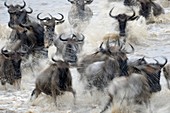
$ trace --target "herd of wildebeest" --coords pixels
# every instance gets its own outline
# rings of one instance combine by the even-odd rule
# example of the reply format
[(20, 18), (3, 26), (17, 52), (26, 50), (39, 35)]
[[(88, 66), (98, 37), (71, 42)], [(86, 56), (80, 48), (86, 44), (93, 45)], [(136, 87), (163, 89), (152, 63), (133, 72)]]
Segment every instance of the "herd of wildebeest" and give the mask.
[[(58, 60), (53, 57), (51, 58), (54, 63), (51, 64), (36, 77), (35, 88), (32, 92), (31, 99), (36, 98), (42, 92), (53, 97), (56, 107), (57, 105), (56, 97), (63, 94), (67, 91), (72, 92), (76, 99), (76, 89), (73, 89), (72, 84), (72, 76), (70, 70), (71, 67), (77, 68), (77, 70), (80, 74), (80, 81), (85, 81), (85, 90), (87, 90), (91, 93), (93, 93), (92, 88), (96, 87), (96, 90), (104, 92), (106, 88), (110, 98), (101, 112), (105, 112), (109, 106), (119, 94), (119, 90), (123, 90), (125, 93), (124, 99), (130, 103), (131, 102), (138, 104), (146, 104), (148, 108), (152, 94), (161, 91), (160, 79), (162, 68), (170, 90), (169, 79), (170, 81), (170, 65), (167, 64), (168, 61), (166, 57), (162, 56), (165, 62), (161, 63), (156, 58), (154, 63), (147, 62), (144, 56), (134, 61), (128, 60), (127, 54), (134, 53), (135, 50), (132, 44), (126, 43), (126, 27), (127, 21), (137, 20), (142, 15), (146, 20), (151, 16), (158, 16), (165, 13), (163, 8), (157, 3), (151, 0), (124, 0), (122, 3), (127, 7), (131, 8), (133, 14), (129, 16), (125, 13), (116, 15), (112, 14), (115, 6), (107, 13), (111, 18), (116, 19), (118, 23), (119, 33), (111, 33), (107, 34), (103, 37), (103, 41), (97, 50), (90, 54), (84, 56), (80, 59), (77, 55), (81, 52), (86, 39), (83, 33), (78, 32), (72, 33), (65, 33), (57, 34), (55, 31), (55, 26), (65, 22), (63, 14), (59, 13), (60, 18), (57, 18), (49, 14), (49, 17), (41, 17), (42, 13), (41, 12), (36, 16), (38, 21), (31, 20), (29, 16), (33, 11), (33, 9), (29, 7), (29, 11), (25, 9), (26, 3), (24, 0), (22, 5), (15, 5), (4, 2), (4, 5), (8, 10), (10, 18), (8, 25), (12, 30), (12, 31), (9, 37), (9, 44), (1, 48), (0, 63), (0, 76), (1, 84), (4, 85), (7, 83), (20, 87), (22, 78), (21, 63), (22, 59), (27, 59), (29, 55), (39, 54), (48, 60), (48, 48), (53, 44), (57, 49), (56, 55), (61, 55), (64, 60)], [(68, 13), (68, 19), (71, 26), (75, 28), (84, 22), (89, 23), (92, 18), (93, 13), (87, 5), (91, 4), (94, 0), (68, 0), (72, 5), (71, 9)], [(139, 6), (140, 9), (137, 15), (132, 6)], [(131, 51), (127, 50), (125, 45), (131, 46)], [(125, 40), (119, 40), (123, 38)]]

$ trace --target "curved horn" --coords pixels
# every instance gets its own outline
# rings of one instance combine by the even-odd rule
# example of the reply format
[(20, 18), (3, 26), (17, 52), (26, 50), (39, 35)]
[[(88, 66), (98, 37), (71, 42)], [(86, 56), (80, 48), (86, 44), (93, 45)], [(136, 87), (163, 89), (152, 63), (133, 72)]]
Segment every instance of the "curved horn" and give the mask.
[(85, 37), (82, 33), (81, 36), (82, 34), (82, 39), (78, 39), (78, 41), (84, 41)]
[(159, 64), (158, 60), (154, 59), (156, 62), (156, 64)]
[(109, 16), (116, 19), (118, 17), (116, 16), (111, 15), (112, 11), (114, 8), (114, 7), (110, 10), (109, 15)]
[(104, 42), (103, 41), (100, 45), (99, 50), (100, 52), (104, 52), (104, 48), (102, 46)]
[(31, 14), (33, 11), (33, 9), (29, 7), (30, 11), (25, 11), (29, 14)]
[(23, 0), (24, 4), (25, 5), (21, 6), (21, 10), (22, 9), (26, 6), (26, 2)]
[(127, 51), (124, 53), (129, 54), (130, 54), (134, 52), (134, 47), (130, 44), (129, 43), (130, 47), (131, 45), (132, 51), (128, 52)]
[(52, 56), (52, 58), (51, 58), (53, 62), (58, 62), (58, 61), (54, 59), (54, 56)]
[[(58, 19), (54, 17), (54, 19), (58, 21), (62, 21), (64, 19), (64, 15), (60, 13), (57, 13), (62, 16), (60, 17), (62, 18)], [(51, 15), (51, 17), (52, 17), (52, 16)]]
[(164, 64), (159, 65), (162, 67), (164, 67), (168, 61), (166, 57), (163, 57), (165, 60)]
[(47, 17), (46, 17), (42, 19), (38, 16), (41, 16), (39, 15), (43, 13), (39, 13), (37, 16), (37, 19), (41, 21), (46, 20), (49, 18)]
[(130, 15), (128, 18), (128, 20), (132, 20), (136, 19), (135, 15), (137, 14), (135, 13), (134, 9), (132, 9), (133, 13), (131, 17)]
[(8, 6), (5, 0), (4, 5), (5, 6), (8, 8), (9, 8), (9, 4)]
[(59, 36), (59, 39), (62, 41), (68, 41), (68, 39), (63, 39), (61, 38), (62, 34)]

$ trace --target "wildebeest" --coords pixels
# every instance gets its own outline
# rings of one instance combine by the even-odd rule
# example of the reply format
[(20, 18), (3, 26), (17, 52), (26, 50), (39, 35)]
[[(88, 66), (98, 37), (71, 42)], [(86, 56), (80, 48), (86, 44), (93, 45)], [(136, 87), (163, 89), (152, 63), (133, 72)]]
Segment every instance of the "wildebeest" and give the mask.
[[(157, 63), (144, 63), (140, 65), (136, 66), (134, 64), (135, 69), (137, 69), (137, 73), (142, 74), (148, 79), (148, 82), (150, 87), (150, 91), (153, 92), (157, 92), (161, 90), (160, 80), (161, 72), (162, 68), (166, 65), (167, 61), (168, 60), (164, 57), (162, 57), (166, 60), (165, 61), (163, 64), (159, 63), (156, 59)], [(134, 72), (136, 72), (135, 70)]]
[(42, 92), (48, 95), (52, 96), (52, 97), (54, 100), (55, 105), (57, 106), (56, 97), (58, 95), (60, 95), (67, 91), (72, 92), (75, 99), (75, 97), (76, 92), (73, 90), (72, 85), (72, 78), (71, 73), (69, 69), (69, 63), (65, 61), (60, 60), (56, 60), (52, 58), (52, 60), (56, 63), (51, 64), (43, 71), (42, 71), (36, 79), (35, 85), (35, 89), (32, 92), (31, 97), (31, 101), (35, 95), (35, 97), (36, 99), (41, 92)]
[(30, 21), (28, 14), (30, 14), (34, 11), (30, 8), (30, 11), (28, 11), (24, 9), (26, 5), (25, 0), (24, 2), (23, 0), (24, 4), (23, 6), (19, 5), (18, 4), (14, 6), (15, 5), (10, 4), (12, 5), (7, 5), (7, 4), (5, 1), (4, 4), (8, 9), (8, 11), (10, 18), (10, 19), (8, 23), (8, 26), (13, 29), (10, 35), (9, 39), (12, 41), (14, 41), (18, 37), (15, 29), (14, 29), (10, 26), (14, 26), (16, 25), (29, 23)]
[(109, 105), (117, 99), (120, 99), (120, 101), (127, 101), (128, 105), (131, 104), (136, 103), (140, 103), (138, 104), (145, 103), (149, 108), (151, 94), (149, 86), (148, 81), (145, 76), (144, 76), (141, 74), (133, 73), (127, 77), (118, 77), (113, 79), (113, 80), (110, 84), (108, 90), (109, 100), (102, 111), (99, 113), (102, 113), (106, 111)]
[(8, 12), (10, 16), (10, 21), (7, 23), (13, 25), (17, 25), (21, 23), (25, 24), (26, 23), (30, 21), (28, 15), (29, 14), (33, 12), (33, 11), (30, 7), (30, 11), (27, 11), (24, 9), (26, 5), (25, 0), (24, 2), (23, 0), (24, 4), (23, 6), (19, 5), (18, 4), (14, 6), (15, 5), (10, 4), (12, 5), (7, 5), (7, 4), (5, 1), (4, 4), (8, 9)]
[(92, 0), (68, 0), (72, 5), (71, 9), (68, 14), (68, 18), (69, 22), (73, 27), (74, 28), (81, 26), (81, 24), (86, 25), (84, 24), (88, 24), (93, 15), (93, 13), (89, 7), (87, 5), (92, 3), (94, 1)]
[(151, 0), (135, 0), (137, 1), (131, 0), (125, 0), (124, 3), (124, 5), (132, 6), (131, 5), (133, 6), (136, 2), (136, 5), (138, 1), (139, 3), (141, 8), (140, 9), (139, 14), (146, 18), (147, 20), (152, 12), (153, 10), (153, 15), (155, 16), (159, 16), (160, 14), (164, 14), (165, 13), (163, 8), (159, 4), (154, 2)]
[[(126, 55), (128, 52), (121, 46), (109, 46), (109, 41), (107, 41), (106, 48), (105, 50), (102, 46), (103, 44), (103, 42), (100, 46), (100, 49), (96, 53), (84, 56), (84, 58), (78, 62), (78, 67), (77, 69), (78, 71), (81, 75), (81, 79), (87, 81), (87, 83), (88, 83), (86, 88), (90, 89), (94, 87), (93, 86), (97, 88), (97, 90), (101, 91), (104, 90), (112, 79), (118, 76), (127, 76), (127, 61), (128, 59)], [(134, 50), (133, 46), (131, 46), (132, 50), (131, 52), (135, 51)]]
[(20, 89), (21, 77), (22, 77), (21, 70), (21, 62), (22, 60), (21, 55), (22, 57), (25, 53), (26, 52), (16, 51), (12, 51), (4, 50), (4, 46), (1, 50), (0, 59), (0, 76), (1, 84), (4, 85), (7, 83), (8, 83), (12, 85), (16, 85), (18, 89), (19, 87)]
[[(24, 49), (28, 49), (29, 54), (30, 53), (35, 51), (36, 50), (42, 50), (44, 47), (44, 30), (43, 26), (40, 25), (40, 24), (34, 22), (27, 24), (13, 25), (9, 26), (16, 30), (17, 38), (16, 40), (21, 40), (21, 47)], [(14, 41), (13, 43), (15, 43)]]
[(114, 16), (113, 17), (112, 12), (114, 8), (114, 7), (110, 10), (109, 15), (109, 16), (117, 20), (119, 24), (119, 35), (122, 36), (126, 36), (126, 31), (125, 33), (127, 21), (132, 21), (138, 18), (138, 16), (135, 16), (135, 12), (132, 8), (133, 14), (130, 16), (126, 15), (125, 13), (116, 15)]
[(50, 19), (49, 17), (41, 18), (40, 19), (40, 14), (41, 14), (40, 12), (37, 16), (37, 19), (40, 20), (42, 26), (43, 25), (45, 30), (44, 33), (45, 31), (44, 36), (45, 34), (44, 38), (45, 42), (45, 47), (49, 47), (52, 43), (54, 38), (55, 39), (57, 37), (55, 31), (55, 25), (57, 25), (62, 23), (66, 20), (64, 20), (64, 16), (60, 13), (58, 13), (61, 17), (59, 20), (58, 18), (51, 16), (53, 15), (48, 14), (50, 15)]
[(163, 69), (164, 76), (167, 82), (167, 86), (169, 90), (170, 88), (170, 82), (169, 84), (170, 78), (170, 64), (167, 64)]
[(84, 40), (85, 38), (83, 34), (77, 33), (63, 33), (61, 34), (60, 34), (58, 38), (55, 41), (54, 39), (54, 44), (57, 49), (57, 53), (55, 54), (59, 55), (61, 54), (64, 60), (69, 62), (72, 63), (76, 63), (78, 59), (77, 56), (77, 54), (81, 52), (83, 44), (84, 44)]

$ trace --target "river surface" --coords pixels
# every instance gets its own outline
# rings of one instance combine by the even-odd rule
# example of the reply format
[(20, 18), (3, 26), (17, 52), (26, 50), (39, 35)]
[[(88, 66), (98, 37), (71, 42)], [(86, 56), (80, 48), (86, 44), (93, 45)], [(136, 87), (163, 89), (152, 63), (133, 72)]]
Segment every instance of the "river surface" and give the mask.
[[(39, 66), (34, 66), (34, 74), (28, 69), (22, 69), (23, 76), (21, 86), (21, 90), (16, 90), (13, 86), (7, 85), (7, 89), (0, 85), (0, 113), (99, 113), (105, 104), (108, 98), (106, 94), (99, 92), (94, 91), (94, 94), (84, 93), (83, 84), (79, 79), (80, 76), (75, 67), (70, 69), (73, 77), (73, 87), (77, 93), (77, 98), (75, 106), (73, 103), (73, 98), (72, 94), (68, 93), (64, 95), (57, 98), (57, 101), (60, 105), (56, 108), (50, 96), (46, 96), (45, 94), (41, 94), (35, 101), (30, 101), (30, 96), (32, 91), (34, 87), (35, 80), (39, 72), (43, 70), (48, 64), (48, 59), (42, 59), (39, 64)], [(129, 60), (139, 58), (145, 56), (148, 61), (155, 62), (151, 59), (156, 57), (160, 62), (164, 62), (161, 56), (165, 56), (169, 62), (170, 58), (170, 8), (170, 4), (168, 0), (161, 0), (155, 2), (161, 3), (165, 10), (165, 14), (155, 18), (156, 23), (150, 24), (147, 25), (145, 19), (141, 17), (136, 21), (128, 22), (127, 27), (128, 36), (127, 41), (133, 45), (136, 51), (132, 54), (128, 55)], [(122, 5), (122, 1), (116, 0), (94, 0), (92, 4), (89, 6), (93, 12), (93, 17), (90, 22), (86, 29), (82, 30), (86, 38), (82, 53), (81, 52), (80, 56), (86, 53), (90, 53), (96, 50), (99, 46), (102, 41), (102, 37), (107, 33), (112, 32), (117, 32), (117, 21), (109, 17), (108, 13), (113, 6), (115, 7), (114, 12), (117, 13), (124, 11), (124, 6)], [(26, 9), (30, 7), (35, 11), (29, 16), (36, 21), (36, 15), (42, 11), (42, 16), (48, 16), (48, 12), (52, 15), (58, 17), (57, 13), (62, 13), (65, 18), (65, 23), (56, 27), (56, 34), (65, 31), (69, 31), (73, 32), (76, 31), (72, 29), (68, 22), (67, 16), (70, 9), (72, 5), (66, 0), (25, 0), (27, 4)], [(159, 92), (152, 95), (151, 102), (151, 106), (153, 113), (170, 113), (170, 90), (168, 90), (164, 76), (161, 73), (161, 82), (162, 90)], [(1, 41), (0, 48), (7, 43), (7, 38), (12, 30), (6, 25), (9, 20), (9, 16), (7, 12), (7, 8), (3, 5), (5, 0), (0, 0), (0, 33)], [(7, 0), (7, 4), (22, 4), (22, 0)], [(129, 111), (120, 113), (139, 113), (132, 110), (139, 107), (134, 106), (131, 108), (125, 106), (125, 109), (129, 109)], [(139, 108), (142, 109), (140, 113), (148, 113), (150, 112), (143, 106)], [(111, 113), (112, 106), (110, 107), (107, 113)], [(51, 49), (53, 54), (54, 49)], [(131, 12), (128, 13), (131, 14)]]

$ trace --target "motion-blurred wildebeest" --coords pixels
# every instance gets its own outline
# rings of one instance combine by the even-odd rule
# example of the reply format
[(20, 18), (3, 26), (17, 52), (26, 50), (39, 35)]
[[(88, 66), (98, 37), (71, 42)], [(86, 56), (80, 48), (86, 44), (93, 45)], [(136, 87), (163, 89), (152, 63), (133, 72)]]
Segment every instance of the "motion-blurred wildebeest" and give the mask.
[(148, 81), (145, 76), (144, 76), (141, 74), (133, 73), (127, 77), (118, 77), (113, 79), (113, 80), (110, 84), (108, 90), (109, 100), (102, 111), (99, 113), (102, 113), (106, 111), (111, 103), (113, 102), (113, 107), (115, 102), (116, 103), (117, 102), (116, 99), (119, 99), (121, 101), (127, 101), (128, 106), (130, 104), (139, 103), (137, 104), (145, 103), (147, 107), (150, 107), (150, 100), (151, 94), (149, 86)]
[(162, 6), (157, 3), (156, 3), (151, 0), (135, 0), (137, 1), (131, 0), (125, 0), (124, 3), (125, 5), (132, 6), (137, 2), (139, 2), (141, 8), (140, 9), (139, 14), (146, 18), (147, 20), (152, 12), (153, 10), (153, 15), (155, 16), (159, 16), (160, 14), (164, 14), (165, 12)]
[(57, 49), (57, 53), (55, 54), (59, 55), (61, 54), (64, 60), (70, 63), (76, 63), (78, 59), (77, 57), (78, 53), (80, 53), (84, 44), (84, 40), (85, 38), (83, 34), (77, 33), (63, 33), (61, 34), (60, 34), (58, 38), (55, 41), (54, 39), (54, 44)]
[(113, 12), (114, 7), (110, 10), (109, 15), (109, 16), (117, 20), (119, 24), (119, 35), (122, 36), (126, 36), (126, 30), (125, 32), (126, 28), (127, 21), (132, 21), (138, 18), (139, 17), (135, 15), (135, 12), (132, 8), (133, 14), (130, 16), (126, 15), (125, 13), (116, 15), (112, 15), (112, 10)]
[(35, 84), (35, 88), (32, 92), (31, 97), (31, 101), (33, 98), (37, 98), (40, 93), (42, 92), (48, 95), (52, 96), (52, 97), (54, 100), (55, 105), (57, 106), (56, 97), (57, 95), (61, 95), (65, 93), (67, 91), (73, 93), (74, 99), (75, 99), (76, 92), (73, 90), (72, 85), (72, 78), (71, 73), (69, 69), (69, 65), (68, 62), (60, 60), (56, 60), (52, 58), (52, 60), (56, 63), (51, 64), (43, 71), (40, 74), (37, 78)]
[[(93, 13), (89, 7), (87, 5), (91, 4), (93, 1), (94, 0), (68, 0), (72, 5), (71, 9), (68, 14), (68, 18), (69, 22), (73, 27), (74, 28), (78, 27), (82, 27), (86, 26), (85, 27), (88, 25), (93, 15)], [(84, 26), (80, 26), (83, 25), (84, 25)]]
[[(160, 63), (156, 60), (157, 63), (148, 63), (144, 64), (146, 63), (137, 66), (133, 66), (135, 67), (135, 71), (134, 72), (141, 74), (143, 74), (148, 80), (149, 85), (150, 87), (150, 91), (153, 92), (157, 92), (161, 90), (160, 80), (161, 72), (162, 68), (166, 65), (167, 61), (167, 58), (163, 57), (165, 61), (163, 64)], [(137, 68), (137, 72), (136, 70)]]
[[(44, 30), (43, 26), (42, 26), (39, 24), (34, 22), (33, 24), (33, 22), (28, 24), (13, 25), (9, 26), (16, 30), (17, 36), (18, 36), (16, 40), (21, 40), (21, 44), (20, 42), (22, 48), (20, 49), (26, 50), (30, 53), (32, 53), (33, 51), (33, 54), (36, 50), (40, 51), (38, 50), (43, 50), (44, 46)], [(15, 43), (14, 41), (12, 44)]]
[(22, 74), (21, 73), (21, 63), (22, 59), (21, 56), (22, 56), (27, 52), (16, 51), (12, 51), (4, 50), (4, 46), (1, 50), (0, 59), (0, 76), (1, 84), (4, 85), (7, 83), (12, 84), (10, 85), (14, 85), (18, 88), (20, 88)]
[(164, 76), (167, 82), (168, 89), (170, 89), (170, 82), (169, 84), (170, 78), (170, 64), (167, 64), (163, 69)]
[(52, 44), (53, 40), (53, 39), (57, 38), (57, 34), (55, 32), (55, 25), (58, 25), (64, 22), (64, 15), (60, 14), (62, 13), (57, 13), (62, 17), (59, 19), (57, 18), (52, 16), (52, 15), (49, 14), (51, 18), (47, 17), (43, 18), (40, 18), (40, 14), (41, 14), (40, 12), (37, 16), (37, 19), (40, 20), (42, 26), (43, 24), (44, 28), (45, 32), (44, 30), (45, 34), (44, 32), (45, 37), (44, 35), (45, 48), (46, 46), (47, 48)]
[(97, 88), (97, 90), (102, 91), (106, 88), (110, 81), (116, 77), (121, 76), (127, 76), (128, 74), (127, 62), (128, 58), (127, 58), (126, 54), (129, 53), (133, 52), (134, 50), (133, 46), (130, 45), (132, 49), (132, 51), (131, 52), (127, 52), (122, 46), (111, 46), (109, 45), (109, 41), (107, 41), (106, 48), (105, 50), (102, 46), (103, 44), (103, 42), (100, 46), (100, 49), (96, 53), (88, 55), (87, 55), (79, 61), (77, 66), (78, 66), (77, 70), (81, 75), (81, 79), (87, 81), (87, 87), (85, 88), (89, 89), (93, 88), (93, 86)]

